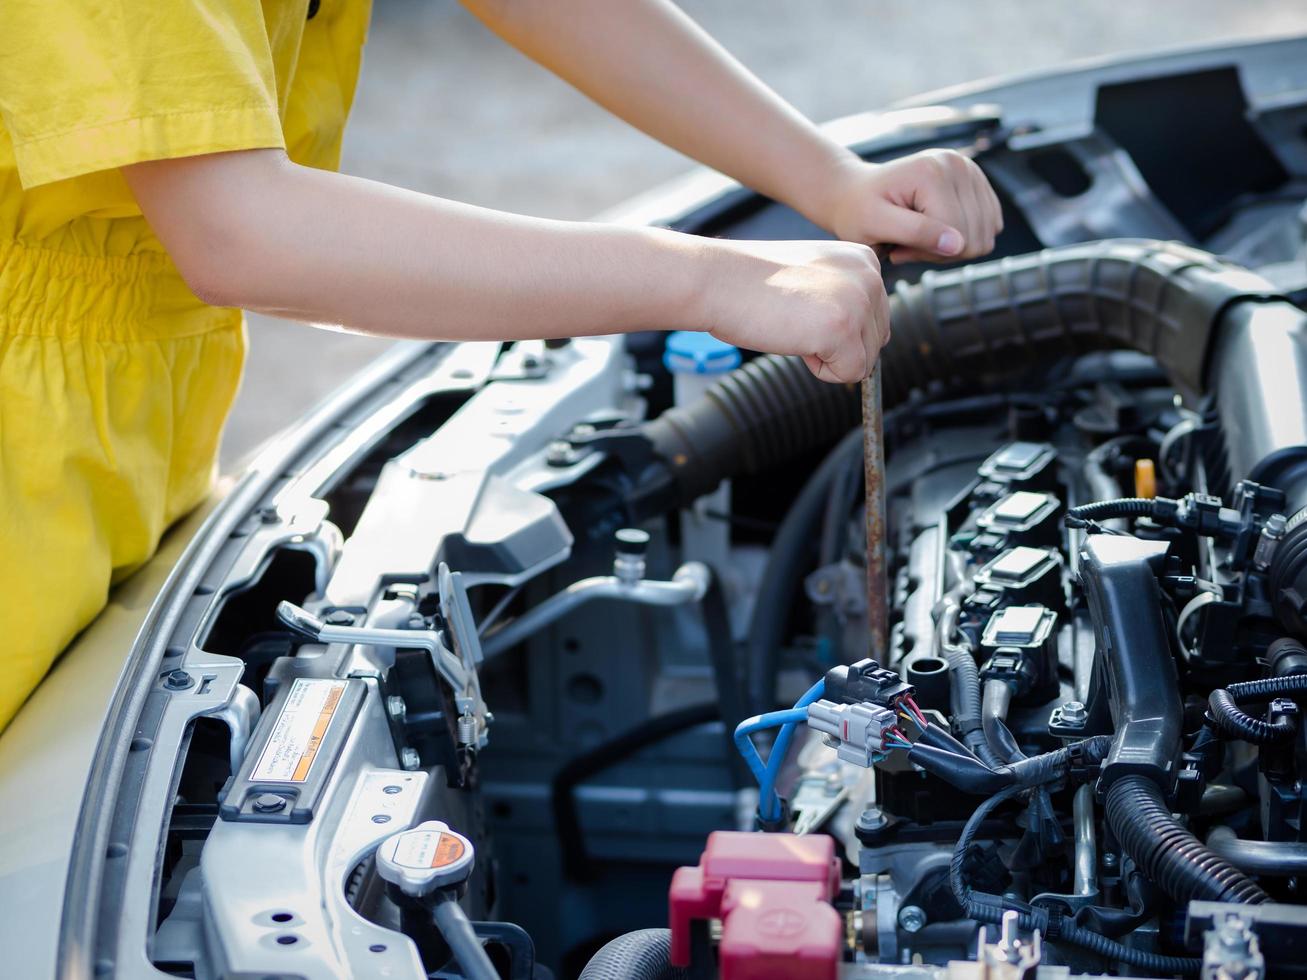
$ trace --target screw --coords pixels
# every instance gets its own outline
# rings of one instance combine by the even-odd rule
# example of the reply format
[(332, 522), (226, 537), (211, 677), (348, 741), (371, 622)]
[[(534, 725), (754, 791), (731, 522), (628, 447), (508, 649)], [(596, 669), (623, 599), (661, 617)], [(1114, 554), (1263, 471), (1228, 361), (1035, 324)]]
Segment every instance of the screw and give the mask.
[(865, 831), (877, 831), (884, 828), (888, 823), (888, 819), (882, 810), (874, 805), (868, 805), (863, 810), (857, 821), (857, 829)]
[(258, 514), (259, 520), (264, 524), (274, 524), (280, 522), (280, 516), (278, 510), (275, 506), (267, 506), (259, 509)]
[(1061, 707), (1061, 718), (1064, 724), (1074, 726), (1083, 726), (1087, 720), (1087, 708), (1081, 701), (1066, 701)]
[(413, 771), (420, 769), (421, 761), (418, 751), (414, 748), (410, 746), (406, 746), (401, 750), (400, 757), (401, 767), (406, 770)]
[(402, 792), (402, 787), (395, 784), (390, 784), (383, 787), (383, 792), (388, 795), (394, 795)]
[(540, 368), (542, 363), (539, 357), (533, 354), (525, 354), (522, 358), (522, 366), (524, 370), (531, 371)]
[(1104, 868), (1110, 870), (1115, 869), (1118, 865), (1118, 858), (1116, 854), (1111, 852), (1105, 852), (1102, 857), (1102, 863)]
[(332, 611), (325, 616), (324, 621), (326, 624), (334, 626), (347, 626), (351, 625), (355, 622), (355, 618), (353, 614), (345, 610), (338, 610)]
[(271, 793), (262, 793), (255, 798), (252, 804), (252, 808), (255, 812), (264, 813), (275, 813), (285, 809), (286, 801), (284, 797)]
[(194, 678), (184, 670), (180, 669), (175, 669), (166, 673), (164, 679), (164, 683), (167, 688), (174, 690), (184, 690), (193, 686), (195, 682)]
[(907, 905), (900, 909), (898, 916), (898, 924), (905, 932), (916, 933), (927, 923), (927, 914), (921, 907), (914, 905)]
[(391, 817), (385, 814), (376, 814), (371, 818), (373, 823), (382, 824), (390, 821)]
[(386, 703), (387, 711), (391, 718), (400, 724), (404, 723), (406, 716), (406, 704), (403, 698), (397, 695), (387, 696)]

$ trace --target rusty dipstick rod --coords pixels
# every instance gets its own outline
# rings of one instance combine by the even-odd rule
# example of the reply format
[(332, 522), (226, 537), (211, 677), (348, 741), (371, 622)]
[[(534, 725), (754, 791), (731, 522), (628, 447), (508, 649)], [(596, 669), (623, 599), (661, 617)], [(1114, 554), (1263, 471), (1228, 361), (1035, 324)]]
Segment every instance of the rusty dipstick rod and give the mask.
[(888, 588), (885, 542), (886, 526), (885, 467), (882, 398), (881, 365), (879, 359), (873, 371), (861, 384), (864, 452), (866, 516), (867, 619), (871, 658), (884, 664), (888, 655), (889, 627)]

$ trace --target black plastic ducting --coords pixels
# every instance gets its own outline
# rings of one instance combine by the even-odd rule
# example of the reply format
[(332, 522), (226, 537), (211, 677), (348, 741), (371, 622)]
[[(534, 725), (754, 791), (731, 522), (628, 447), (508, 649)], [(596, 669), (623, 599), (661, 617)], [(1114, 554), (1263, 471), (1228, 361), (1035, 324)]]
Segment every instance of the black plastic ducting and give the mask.
[[(1207, 357), (1216, 326), (1229, 306), (1243, 301), (1279, 298), (1271, 285), (1257, 275), (1200, 250), (1170, 242), (1116, 239), (1067, 246), (923, 275), (919, 283), (898, 285), (891, 301), (893, 337), (882, 354), (884, 403), (887, 408), (906, 400), (912, 391), (975, 385), (1018, 375), (1053, 359), (1097, 349), (1129, 348), (1153, 355), (1179, 390), (1189, 397), (1203, 391)], [(687, 502), (713, 490), (725, 477), (756, 474), (837, 439), (861, 419), (857, 387), (817, 382), (799, 357), (766, 355), (725, 376), (695, 404), (670, 409), (645, 426), (645, 433), (676, 484), (677, 496)]]

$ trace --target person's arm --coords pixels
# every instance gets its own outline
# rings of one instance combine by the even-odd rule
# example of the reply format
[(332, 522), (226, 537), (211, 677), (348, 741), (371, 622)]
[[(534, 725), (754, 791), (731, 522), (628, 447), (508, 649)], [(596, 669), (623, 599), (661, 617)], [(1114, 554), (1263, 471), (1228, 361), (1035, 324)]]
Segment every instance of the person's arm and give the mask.
[(623, 119), (662, 142), (801, 212), (819, 225), (849, 241), (901, 247), (890, 253), (895, 260), (965, 258), (987, 253), (1003, 223), (998, 202), (982, 173), (970, 160), (950, 151), (929, 151), (881, 166), (867, 164), (828, 137), (755, 77), (668, 0), (463, 0), (464, 6), (501, 37)]
[(660, 329), (704, 329), (747, 349), (804, 356), (811, 370), (823, 380), (851, 382), (866, 376), (888, 334), (888, 305), (875, 256), (867, 247), (840, 243), (731, 243), (656, 229), (534, 219), (464, 205), (357, 178), (294, 165), (281, 150), (252, 150), (135, 164), (122, 170), (146, 218), (195, 294), (206, 301), (388, 336), (451, 339), (515, 339)]

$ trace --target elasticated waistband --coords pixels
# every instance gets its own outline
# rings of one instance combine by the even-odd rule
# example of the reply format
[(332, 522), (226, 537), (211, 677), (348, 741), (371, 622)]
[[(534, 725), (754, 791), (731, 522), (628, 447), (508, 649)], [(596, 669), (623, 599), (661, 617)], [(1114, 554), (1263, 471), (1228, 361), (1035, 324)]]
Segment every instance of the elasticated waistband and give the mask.
[(34, 335), (76, 339), (111, 341), (155, 340), (203, 333), (233, 323), (233, 311), (208, 307), (194, 296), (166, 254), (152, 251), (122, 256), (83, 255), (12, 241), (0, 241), (0, 335)]

